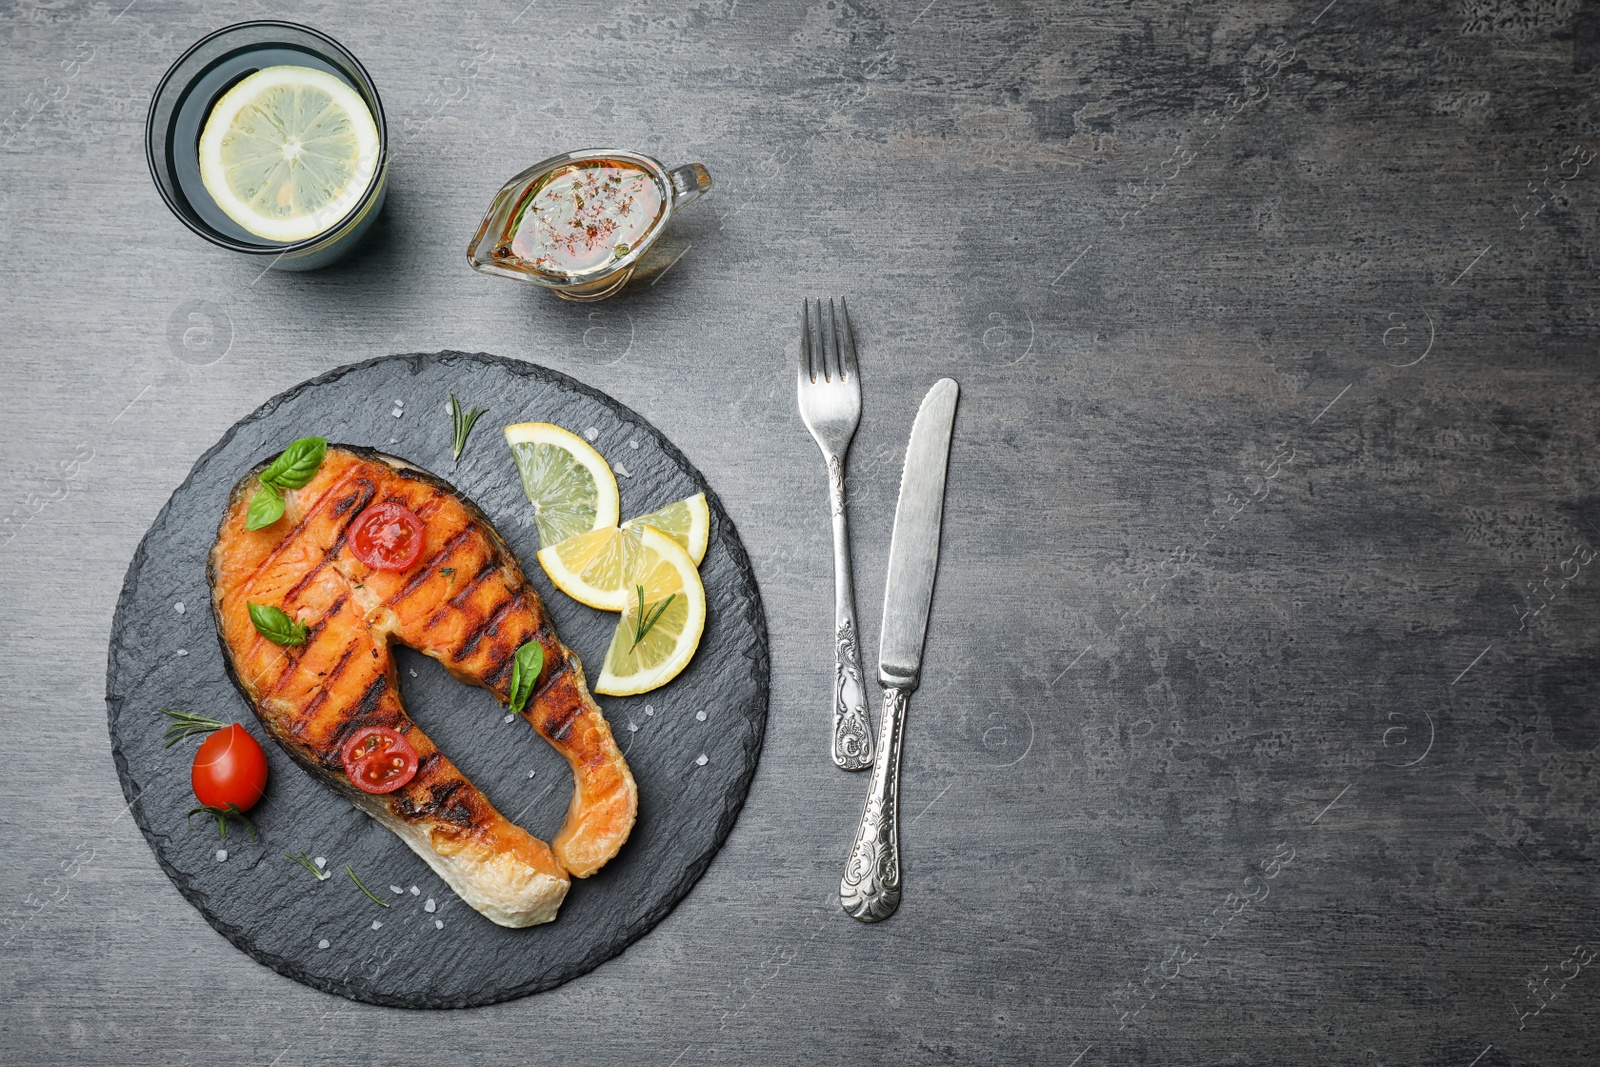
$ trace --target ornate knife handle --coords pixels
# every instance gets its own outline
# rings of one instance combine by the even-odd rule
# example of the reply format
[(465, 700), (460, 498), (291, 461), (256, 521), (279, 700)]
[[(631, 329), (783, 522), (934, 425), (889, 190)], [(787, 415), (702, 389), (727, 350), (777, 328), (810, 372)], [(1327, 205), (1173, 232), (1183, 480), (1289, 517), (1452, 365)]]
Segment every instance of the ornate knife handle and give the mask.
[(841, 905), (848, 914), (862, 922), (876, 922), (886, 918), (896, 910), (901, 898), (900, 870), (897, 829), (899, 764), (905, 715), (910, 688), (885, 688), (880, 738), (867, 800), (841, 884)]
[(838, 767), (847, 770), (863, 770), (873, 764), (873, 743), (856, 628), (852, 568), (845, 508), (845, 489), (842, 457), (835, 454), (828, 457), (830, 496), (835, 556), (836, 634), (835, 644), (836, 674), (834, 693), (832, 759)]

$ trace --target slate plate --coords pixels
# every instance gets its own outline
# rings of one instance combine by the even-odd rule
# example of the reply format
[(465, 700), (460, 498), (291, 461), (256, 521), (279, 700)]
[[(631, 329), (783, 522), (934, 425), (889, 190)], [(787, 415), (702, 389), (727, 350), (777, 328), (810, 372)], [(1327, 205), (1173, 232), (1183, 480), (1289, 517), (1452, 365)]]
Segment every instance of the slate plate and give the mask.
[[(163, 870), (215, 928), (250, 956), (295, 980), (351, 999), (404, 1007), (458, 1007), (492, 1003), (552, 988), (611, 958), (657, 923), (693, 886), (732, 827), (757, 765), (768, 708), (769, 658), (764, 613), (749, 561), (731, 521), (699, 472), (650, 423), (609, 397), (546, 368), (485, 354), (445, 353), (381, 358), (335, 370), (279, 395), (236, 425), (200, 459), (157, 517), (130, 564), (113, 623), (107, 678), (108, 720), (115, 762), (125, 795)], [(697, 658), (672, 684), (646, 696), (600, 700), (639, 785), (640, 818), (621, 854), (594, 877), (574, 883), (556, 922), (522, 930), (504, 930), (475, 913), (393, 835), (307, 775), (266, 736), (249, 705), (228, 678), (209, 605), (205, 565), (228, 492), (253, 464), (307, 433), (384, 450), (448, 479), (489, 514), (543, 597), (559, 634), (596, 677), (617, 616), (589, 609), (554, 591), (534, 557), (538, 546), (532, 515), (499, 429), (516, 421), (551, 421), (587, 435), (606, 458), (631, 473), (618, 479), (625, 518), (704, 490), (711, 505), (711, 539), (702, 568), (709, 616)], [(404, 700), (412, 716), (507, 816), (546, 839), (559, 827), (570, 798), (572, 777), (563, 760), (519, 718), (509, 722), (488, 692), (456, 682), (425, 656), (398, 649)], [(270, 764), (269, 791), (252, 815), (260, 836), (253, 846), (241, 827), (220, 843), (212, 820), (184, 816), (194, 804), (188, 774), (198, 738), (163, 749), (164, 707), (240, 721), (262, 742)], [(452, 463), (447, 397), (452, 390), (464, 403), (488, 406), (459, 464)], [(332, 876), (319, 882), (283, 853), (325, 857)], [(344, 873), (347, 863), (391, 908), (370, 902)]]

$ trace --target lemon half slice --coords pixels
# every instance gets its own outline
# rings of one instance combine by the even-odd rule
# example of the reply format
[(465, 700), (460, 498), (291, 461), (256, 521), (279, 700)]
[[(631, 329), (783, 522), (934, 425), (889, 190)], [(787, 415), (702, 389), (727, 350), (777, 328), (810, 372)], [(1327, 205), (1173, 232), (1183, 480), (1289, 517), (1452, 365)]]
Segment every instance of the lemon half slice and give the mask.
[(644, 551), (640, 530), (611, 526), (575, 536), (541, 549), (538, 554), (540, 564), (557, 588), (580, 603), (602, 610), (623, 611), (635, 594), (633, 579), (642, 566)]
[(686, 549), (697, 567), (704, 559), (709, 537), (710, 519), (708, 507), (704, 493), (698, 494), (670, 504), (654, 512), (628, 520), (623, 525), (624, 530), (646, 524), (670, 536)]
[[(676, 541), (652, 527), (643, 525), (625, 535), (638, 540), (638, 554), (633, 560), (636, 569), (630, 577), (629, 602), (623, 610), (594, 690), (597, 694), (617, 696), (633, 695), (656, 689), (675, 678), (690, 662), (700, 642), (706, 619), (706, 598), (698, 572), (687, 551)], [(650, 623), (642, 638), (639, 634), (642, 620)]]
[(251, 234), (273, 241), (292, 242), (310, 238), (332, 227), (355, 208), (371, 183), (379, 158), (379, 134), (371, 112), (356, 90), (329, 73), (306, 67), (284, 65), (265, 68), (242, 79), (215, 104), (207, 118), (197, 147), (201, 178), (207, 191), (226, 214)]
[(535, 510), (535, 520), (542, 546), (552, 546), (581, 534), (616, 527), (620, 513), (620, 501), (615, 477), (603, 457), (582, 438), (554, 424), (529, 422), (507, 426), (504, 431), (528, 497)]

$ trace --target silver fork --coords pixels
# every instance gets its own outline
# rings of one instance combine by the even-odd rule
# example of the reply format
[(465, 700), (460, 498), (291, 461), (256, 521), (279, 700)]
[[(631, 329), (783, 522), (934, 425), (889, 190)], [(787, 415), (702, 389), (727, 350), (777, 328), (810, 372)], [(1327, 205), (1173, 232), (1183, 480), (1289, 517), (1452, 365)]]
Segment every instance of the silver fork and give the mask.
[(841, 297), (838, 318), (830, 298), (825, 321), (821, 302), (804, 301), (798, 376), (798, 404), (804, 422), (822, 452), (828, 468), (835, 562), (836, 629), (835, 642), (836, 670), (833, 717), (832, 758), (844, 770), (863, 770), (873, 765), (874, 748), (860, 658), (855, 612), (851, 559), (845, 504), (844, 461), (860, 419), (861, 400), (856, 353), (846, 305)]

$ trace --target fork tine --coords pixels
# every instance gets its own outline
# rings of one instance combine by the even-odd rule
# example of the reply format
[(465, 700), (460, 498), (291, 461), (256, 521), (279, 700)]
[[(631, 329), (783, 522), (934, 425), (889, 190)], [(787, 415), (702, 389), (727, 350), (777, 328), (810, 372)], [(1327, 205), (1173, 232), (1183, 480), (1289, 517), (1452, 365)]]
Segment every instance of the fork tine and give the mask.
[(803, 300), (802, 319), (802, 329), (799, 360), (799, 375), (803, 382), (814, 382), (816, 377), (812, 357), (812, 351), (810, 321), (810, 302), (808, 298)]
[(828, 335), (824, 327), (822, 316), (822, 303), (819, 299), (812, 304), (813, 317), (810, 321), (814, 332), (813, 341), (813, 359), (814, 381), (829, 381)]
[(838, 338), (838, 326), (834, 299), (828, 298), (828, 317), (825, 349), (829, 359), (830, 381), (843, 381), (843, 372), (840, 348)]
[(840, 297), (841, 318), (840, 339), (841, 377), (853, 382), (857, 380), (858, 368), (856, 352), (853, 337), (853, 330), (848, 313), (846, 298)]

